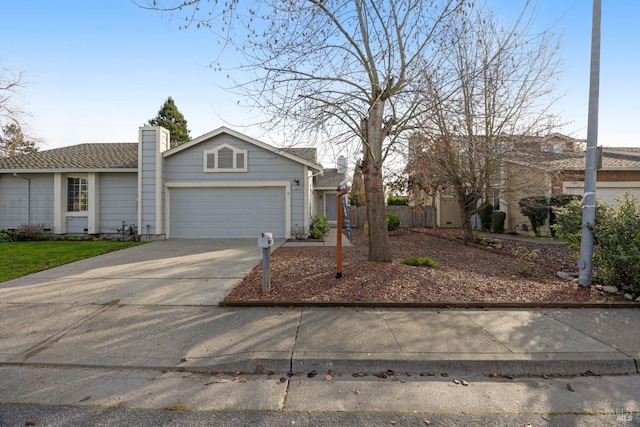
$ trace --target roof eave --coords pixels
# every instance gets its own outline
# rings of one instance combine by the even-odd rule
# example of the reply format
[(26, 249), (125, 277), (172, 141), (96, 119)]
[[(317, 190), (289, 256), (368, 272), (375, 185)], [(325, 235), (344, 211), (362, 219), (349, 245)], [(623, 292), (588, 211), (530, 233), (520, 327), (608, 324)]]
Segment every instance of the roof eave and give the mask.
[(102, 173), (125, 173), (138, 172), (138, 168), (64, 168), (53, 168), (45, 169), (41, 168), (35, 169), (19, 169), (0, 169), (0, 174), (8, 174), (19, 173), (23, 174), (27, 173), (32, 174), (61, 173), (95, 173), (93, 172)]

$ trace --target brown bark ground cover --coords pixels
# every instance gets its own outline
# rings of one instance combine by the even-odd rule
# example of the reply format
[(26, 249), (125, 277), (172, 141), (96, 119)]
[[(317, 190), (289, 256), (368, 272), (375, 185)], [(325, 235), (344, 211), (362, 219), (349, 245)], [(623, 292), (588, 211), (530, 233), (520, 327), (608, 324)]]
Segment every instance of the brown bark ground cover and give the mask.
[[(307, 304), (326, 303), (346, 304), (359, 303), (441, 304), (445, 305), (469, 303), (505, 304), (524, 303), (532, 304), (585, 303), (623, 303), (624, 299), (619, 296), (601, 293), (593, 288), (585, 288), (556, 277), (556, 269), (576, 271), (576, 263), (566, 245), (536, 243), (535, 238), (525, 242), (502, 239), (503, 251), (493, 251), (473, 245), (465, 245), (455, 238), (457, 232), (444, 232), (399, 230), (390, 233), (389, 237), (393, 258), (392, 263), (371, 263), (367, 261), (367, 238), (355, 230), (354, 246), (343, 248), (343, 278), (336, 278), (336, 247), (280, 247), (271, 256), (271, 292), (262, 294), (262, 265), (255, 267), (225, 299), (222, 303), (262, 302)], [(442, 264), (441, 268), (415, 267), (401, 264), (400, 260), (416, 256), (428, 256)], [(524, 255), (532, 250), (536, 252), (535, 263), (512, 255), (515, 251)]]

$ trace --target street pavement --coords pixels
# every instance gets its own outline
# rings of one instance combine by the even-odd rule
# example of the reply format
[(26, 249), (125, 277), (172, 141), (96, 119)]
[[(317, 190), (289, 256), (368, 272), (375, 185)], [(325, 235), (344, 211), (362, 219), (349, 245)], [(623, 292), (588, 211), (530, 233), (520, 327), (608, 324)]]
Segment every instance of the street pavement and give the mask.
[[(640, 417), (640, 377), (637, 364), (640, 359), (640, 309), (500, 309), (284, 307), (227, 308), (216, 305), (261, 258), (262, 252), (254, 239), (242, 240), (174, 240), (155, 242), (73, 263), (0, 284), (0, 425), (12, 425), (35, 413), (33, 408), (21, 413), (11, 404), (50, 405), (50, 413), (60, 415), (59, 404), (86, 407), (103, 414), (107, 408), (128, 408), (131, 417), (142, 415), (131, 408), (169, 411), (179, 419), (183, 410), (312, 412), (330, 414), (405, 414), (404, 425), (425, 425), (423, 414), (462, 416), (458, 421), (481, 425), (483, 415), (507, 416), (506, 422), (514, 422), (516, 414), (534, 414), (528, 422), (537, 425), (546, 416), (569, 416), (565, 422), (538, 425), (607, 425), (628, 412), (635, 423)], [(315, 425), (311, 418), (292, 415), (262, 425), (290, 424)], [(44, 425), (73, 425), (73, 417), (60, 424), (52, 414)], [(463, 416), (479, 416), (476, 424)], [(485, 425), (499, 425), (495, 418)], [(455, 425), (448, 422), (433, 425)]]

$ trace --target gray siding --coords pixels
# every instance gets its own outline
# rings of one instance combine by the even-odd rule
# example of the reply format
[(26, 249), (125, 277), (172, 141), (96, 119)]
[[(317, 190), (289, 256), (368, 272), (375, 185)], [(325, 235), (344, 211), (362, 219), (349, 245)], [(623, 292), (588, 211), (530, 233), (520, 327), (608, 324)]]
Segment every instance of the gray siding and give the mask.
[(123, 220), (128, 225), (137, 223), (137, 174), (133, 173), (104, 173), (100, 175), (100, 233), (112, 234), (122, 227)]
[[(165, 182), (250, 182), (285, 181), (291, 183), (291, 222), (288, 226), (304, 224), (304, 187), (305, 169), (304, 165), (226, 134), (221, 134), (212, 139), (175, 154), (165, 159)], [(248, 151), (247, 158), (248, 172), (235, 172), (231, 173), (203, 172), (203, 157), (205, 151), (209, 150), (224, 144), (229, 144), (239, 149)], [(300, 179), (300, 185), (296, 187), (293, 180)], [(246, 203), (253, 203), (250, 199)], [(199, 203), (195, 199), (193, 203)]]
[(150, 234), (161, 234), (163, 230), (155, 230), (156, 218), (155, 210), (156, 202), (156, 156), (157, 148), (155, 144), (156, 140), (156, 132), (151, 130), (142, 131), (142, 158), (138, 160), (141, 165), (140, 169), (141, 177), (141, 223), (138, 227), (146, 229), (149, 224)]
[(88, 220), (88, 216), (67, 216), (66, 219), (66, 234), (87, 234)]
[[(3, 174), (0, 178), (0, 229), (14, 229), (27, 224), (42, 224), (47, 228), (53, 228), (53, 174), (20, 174), (19, 178), (8, 174)], [(30, 200), (26, 200), (30, 184)]]

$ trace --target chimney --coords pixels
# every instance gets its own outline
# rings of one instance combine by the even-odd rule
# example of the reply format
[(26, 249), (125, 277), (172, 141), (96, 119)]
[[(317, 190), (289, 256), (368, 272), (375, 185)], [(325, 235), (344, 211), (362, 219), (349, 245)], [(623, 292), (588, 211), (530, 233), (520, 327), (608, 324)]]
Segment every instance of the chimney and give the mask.
[(339, 174), (343, 174), (347, 173), (347, 160), (345, 156), (342, 155), (338, 157), (337, 162), (337, 171)]

